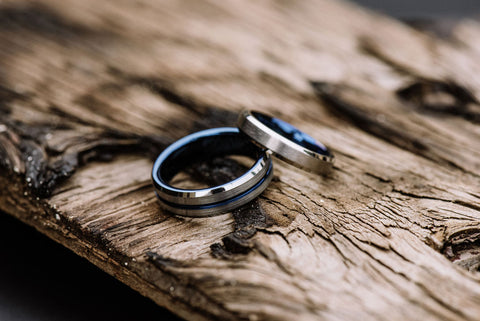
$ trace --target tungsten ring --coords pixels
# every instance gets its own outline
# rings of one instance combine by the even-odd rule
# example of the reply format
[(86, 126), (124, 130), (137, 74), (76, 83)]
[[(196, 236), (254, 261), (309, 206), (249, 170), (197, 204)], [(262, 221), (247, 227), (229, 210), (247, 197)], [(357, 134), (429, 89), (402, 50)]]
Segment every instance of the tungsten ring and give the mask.
[(332, 153), (323, 145), (310, 136), (301, 131), (290, 124), (281, 120), (256, 111), (244, 111), (239, 116), (237, 125), (241, 132), (245, 134), (255, 143), (262, 147), (272, 151), (274, 155), (287, 162), (295, 166), (303, 169), (309, 171), (322, 174), (327, 172), (332, 166), (334, 157)]
[[(249, 202), (261, 194), (271, 181), (273, 174), (273, 168), (272, 161), (268, 153), (263, 149), (254, 144), (236, 128), (225, 127), (205, 130), (184, 137), (167, 147), (158, 157), (153, 166), (152, 177), (156, 193), (162, 207), (175, 214), (193, 217), (203, 217), (212, 216), (228, 212)], [(246, 156), (255, 160), (254, 164), (241, 176), (231, 181), (221, 185), (203, 189), (185, 189), (173, 187), (169, 183), (175, 175), (194, 163), (228, 155), (235, 155)]]

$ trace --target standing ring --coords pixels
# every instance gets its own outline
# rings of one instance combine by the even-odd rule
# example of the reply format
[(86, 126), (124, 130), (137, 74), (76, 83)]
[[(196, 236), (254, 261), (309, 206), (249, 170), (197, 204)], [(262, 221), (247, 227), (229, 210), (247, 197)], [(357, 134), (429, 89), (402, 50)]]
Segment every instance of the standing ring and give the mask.
[(237, 124), (238, 128), (245, 134), (251, 138), (253, 142), (263, 147), (272, 151), (274, 155), (291, 164), (302, 169), (318, 173), (325, 173), (332, 167), (334, 156), (325, 146), (303, 132), (288, 123), (281, 120), (256, 111), (245, 111), (240, 114)]

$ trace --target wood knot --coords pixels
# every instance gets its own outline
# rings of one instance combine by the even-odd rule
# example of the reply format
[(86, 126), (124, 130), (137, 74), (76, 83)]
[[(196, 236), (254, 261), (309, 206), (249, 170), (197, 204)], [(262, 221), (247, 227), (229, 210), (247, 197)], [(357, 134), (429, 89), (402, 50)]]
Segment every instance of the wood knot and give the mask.
[(480, 229), (476, 228), (471, 229), (465, 229), (452, 234), (445, 243), (441, 251), (449, 260), (471, 272), (480, 271)]
[(211, 245), (211, 252), (214, 257), (227, 259), (238, 254), (248, 254), (255, 247), (252, 239), (258, 229), (268, 227), (271, 223), (269, 218), (260, 206), (258, 200), (255, 200), (233, 211), (233, 215), (235, 222), (235, 231), (225, 236), (222, 240), (222, 244), (216, 243)]
[(471, 92), (465, 88), (453, 82), (422, 79), (411, 84), (396, 91), (397, 96), (404, 101), (408, 102), (419, 111), (434, 113), (441, 115), (453, 115), (462, 117), (467, 120), (476, 123), (480, 122), (480, 113), (478, 109), (478, 102)]

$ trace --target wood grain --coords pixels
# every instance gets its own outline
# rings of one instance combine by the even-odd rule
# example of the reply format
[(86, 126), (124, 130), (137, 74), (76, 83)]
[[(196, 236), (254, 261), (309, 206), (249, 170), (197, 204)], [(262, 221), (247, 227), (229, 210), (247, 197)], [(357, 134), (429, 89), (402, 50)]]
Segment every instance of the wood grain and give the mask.
[[(440, 37), (423, 25), (422, 30), (341, 1), (324, 0), (295, 2), (281, 1), (92, 1), (50, 0), (46, 1), (3, 1), (0, 5), (0, 208), (69, 248), (164, 307), (189, 320), (223, 319), (276, 320), (478, 320), (480, 315), (480, 107), (479, 22), (462, 20)], [(169, 143), (199, 129), (233, 125), (241, 109), (258, 109), (289, 121), (332, 148), (337, 160), (332, 174), (318, 177), (277, 161), (273, 183), (257, 200), (227, 215), (200, 219), (181, 218), (162, 211), (156, 202), (149, 177), (153, 159)], [(193, 167), (189, 173), (198, 181), (211, 183), (235, 175), (242, 167), (226, 158)]]

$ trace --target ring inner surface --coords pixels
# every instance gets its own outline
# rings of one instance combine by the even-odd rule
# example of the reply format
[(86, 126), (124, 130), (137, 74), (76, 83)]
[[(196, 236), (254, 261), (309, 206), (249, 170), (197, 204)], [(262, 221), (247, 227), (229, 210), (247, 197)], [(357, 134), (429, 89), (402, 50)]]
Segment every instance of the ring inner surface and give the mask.
[(174, 176), (191, 165), (196, 163), (213, 159), (217, 157), (232, 155), (238, 155), (247, 156), (255, 160), (260, 158), (261, 150), (242, 135), (238, 133), (224, 132), (219, 134), (193, 138), (177, 148), (167, 155), (159, 168), (157, 174), (159, 179), (168, 184)]
[(313, 138), (290, 124), (284, 121), (258, 112), (252, 111), (251, 114), (262, 123), (266, 126), (274, 131), (280, 135), (290, 140), (303, 147), (322, 155), (330, 156), (329, 150), (322, 144), (318, 142)]

